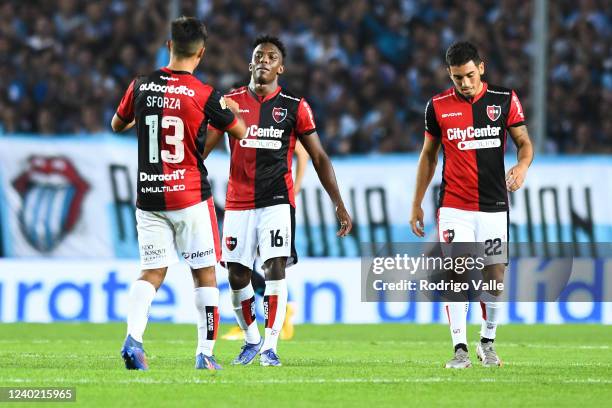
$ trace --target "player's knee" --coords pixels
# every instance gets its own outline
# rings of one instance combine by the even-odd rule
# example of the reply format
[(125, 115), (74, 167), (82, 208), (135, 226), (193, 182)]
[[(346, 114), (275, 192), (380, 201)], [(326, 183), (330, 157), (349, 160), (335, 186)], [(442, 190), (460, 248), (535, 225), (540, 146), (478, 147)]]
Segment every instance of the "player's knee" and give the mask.
[(139, 280), (143, 280), (148, 282), (152, 284), (157, 291), (162, 284), (166, 274), (167, 268), (158, 268), (156, 269), (152, 269), (142, 270)]
[(234, 290), (242, 289), (248, 285), (251, 279), (251, 270), (243, 265), (235, 263), (230, 263), (228, 266), (228, 278), (231, 288)]
[(287, 258), (283, 257), (279, 257), (275, 258), (272, 258), (265, 261), (263, 267), (265, 274), (266, 280), (278, 280), (285, 279), (285, 270), (286, 266)]

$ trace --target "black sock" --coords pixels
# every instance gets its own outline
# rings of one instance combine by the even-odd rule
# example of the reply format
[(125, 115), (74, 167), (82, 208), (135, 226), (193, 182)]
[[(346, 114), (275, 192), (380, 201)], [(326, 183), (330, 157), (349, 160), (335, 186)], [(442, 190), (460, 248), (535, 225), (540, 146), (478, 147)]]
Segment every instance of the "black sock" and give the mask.
[(458, 343), (460, 344), (456, 344), (454, 348), (455, 352), (459, 349), (463, 349), (466, 353), (468, 351), (467, 346), (467, 345), (463, 343)]
[(494, 341), (494, 339), (487, 338), (483, 337), (481, 337), (481, 343), (493, 343)]
[(264, 294), (266, 285), (265, 284), (265, 278), (260, 274), (256, 271), (254, 270), (252, 273), (251, 278), (251, 282), (255, 293), (261, 296)]

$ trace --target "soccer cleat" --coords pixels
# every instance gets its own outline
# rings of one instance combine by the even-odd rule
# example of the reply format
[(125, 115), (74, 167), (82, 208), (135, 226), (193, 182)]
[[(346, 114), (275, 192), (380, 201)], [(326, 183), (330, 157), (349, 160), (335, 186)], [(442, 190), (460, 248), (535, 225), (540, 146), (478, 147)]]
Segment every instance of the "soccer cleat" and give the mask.
[(148, 365), (142, 343), (135, 340), (129, 334), (125, 341), (121, 351), (121, 355), (125, 363), (126, 369), (133, 370), (148, 370)]
[(239, 355), (232, 361), (232, 365), (247, 365), (251, 364), (253, 360), (262, 347), (264, 339), (262, 337), (258, 344), (253, 344), (245, 342), (243, 346), (241, 347), (241, 351)]
[(285, 321), (283, 326), (281, 330), (280, 337), (281, 340), (291, 340), (294, 335), (294, 330), (293, 317), (295, 314), (295, 307), (292, 301), (287, 303)]
[(242, 329), (238, 326), (236, 326), (231, 328), (228, 332), (221, 337), (222, 339), (227, 340), (240, 340), (244, 339), (244, 335)]
[(201, 353), (196, 356), (195, 368), (197, 369), (218, 370), (222, 370), (222, 367), (218, 364), (213, 356), (207, 356)]
[(278, 356), (272, 349), (270, 349), (263, 351), (260, 355), (260, 365), (263, 366), (282, 366)]
[(479, 341), (476, 347), (476, 351), (478, 358), (482, 363), (483, 367), (502, 367), (502, 362), (496, 352), (493, 342), (483, 343)]
[(446, 363), (445, 367), (455, 369), (463, 369), (471, 367), (471, 363), (468, 352), (460, 348), (455, 351), (454, 357)]

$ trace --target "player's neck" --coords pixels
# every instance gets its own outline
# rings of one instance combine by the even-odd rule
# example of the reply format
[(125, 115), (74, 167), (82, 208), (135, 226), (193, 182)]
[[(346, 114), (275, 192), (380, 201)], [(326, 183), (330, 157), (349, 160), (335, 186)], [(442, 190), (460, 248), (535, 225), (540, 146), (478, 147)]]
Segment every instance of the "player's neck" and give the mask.
[(193, 74), (196, 66), (192, 61), (185, 59), (178, 59), (171, 57), (169, 62), (166, 68), (173, 71), (185, 71)]
[(256, 83), (251, 79), (249, 86), (252, 92), (261, 97), (264, 97), (276, 91), (278, 87), (278, 82), (274, 81), (268, 84)]

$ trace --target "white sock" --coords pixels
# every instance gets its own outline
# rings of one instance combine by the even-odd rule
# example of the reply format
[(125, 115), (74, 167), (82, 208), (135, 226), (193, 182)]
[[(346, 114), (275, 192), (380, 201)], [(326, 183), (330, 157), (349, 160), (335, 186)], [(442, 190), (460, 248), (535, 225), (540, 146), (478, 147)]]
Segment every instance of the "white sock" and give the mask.
[(467, 337), (466, 328), (467, 312), (469, 304), (468, 302), (446, 302), (445, 308), (449, 322), (453, 345), (454, 347), (458, 344), (465, 344), (467, 347)]
[(197, 314), (198, 344), (196, 351), (196, 355), (202, 353), (207, 356), (213, 355), (213, 350), (217, 335), (218, 330), (219, 316), (218, 310), (219, 302), (219, 290), (215, 287), (197, 287), (194, 291)]
[(483, 321), (482, 321), (480, 334), (482, 338), (495, 339), (497, 326), (499, 317), (500, 306), (500, 302), (488, 301), (484, 302), (480, 302), (483, 310)]
[(131, 286), (128, 297), (127, 333), (129, 335), (135, 340), (141, 343), (143, 342), (143, 336), (148, 320), (150, 307), (156, 293), (156, 289), (150, 282), (143, 280), (136, 280)]
[(257, 344), (261, 341), (261, 336), (258, 329), (255, 312), (255, 303), (254, 290), (250, 281), (247, 286), (241, 289), (231, 291), (231, 300), (238, 325), (244, 331), (246, 343)]
[(283, 326), (286, 312), (287, 300), (288, 295), (286, 279), (280, 280), (267, 280), (264, 295), (265, 335), (264, 343), (262, 347), (262, 351), (271, 349), (276, 351), (279, 334)]

